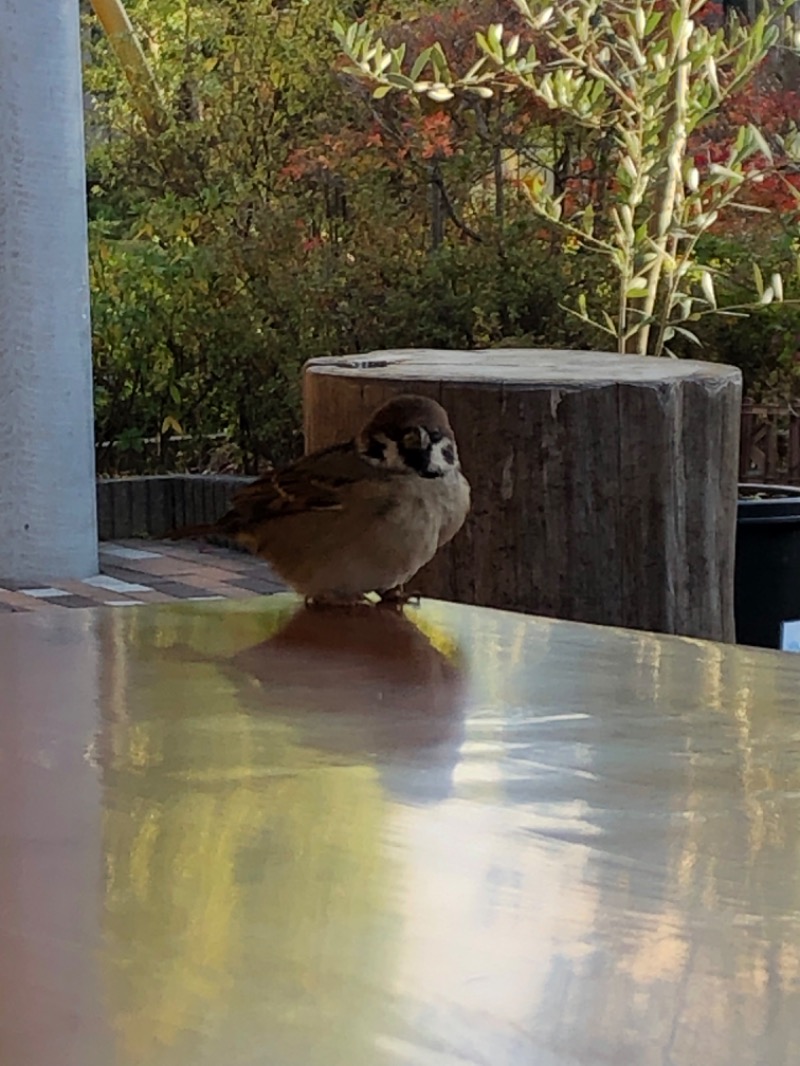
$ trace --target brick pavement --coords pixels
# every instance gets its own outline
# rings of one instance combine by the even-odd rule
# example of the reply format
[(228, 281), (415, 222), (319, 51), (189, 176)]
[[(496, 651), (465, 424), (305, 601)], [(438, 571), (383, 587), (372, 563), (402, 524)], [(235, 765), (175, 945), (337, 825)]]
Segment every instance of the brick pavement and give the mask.
[(123, 540), (100, 543), (100, 574), (82, 581), (57, 580), (45, 586), (0, 579), (0, 613), (104, 606), (115, 607), (154, 602), (239, 598), (282, 591), (286, 588), (264, 562), (246, 554), (216, 546), (186, 542)]

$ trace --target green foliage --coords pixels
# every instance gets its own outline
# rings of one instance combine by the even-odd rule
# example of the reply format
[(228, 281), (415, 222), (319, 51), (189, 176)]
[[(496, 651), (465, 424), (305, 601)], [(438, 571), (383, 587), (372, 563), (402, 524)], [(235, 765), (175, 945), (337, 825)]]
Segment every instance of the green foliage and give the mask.
[[(100, 470), (159, 469), (182, 463), (193, 468), (226, 461), (248, 470), (284, 461), (300, 451), (300, 369), (307, 358), (395, 347), (489, 348), (509, 343), (556, 348), (606, 348), (607, 313), (618, 303), (619, 285), (600, 241), (614, 241), (609, 214), (595, 213), (592, 242), (586, 240), (587, 202), (574, 192), (586, 159), (597, 148), (602, 163), (626, 171), (618, 144), (599, 152), (596, 133), (547, 106), (531, 91), (437, 96), (434, 77), (449, 85), (452, 70), (468, 71), (481, 57), (475, 30), (503, 21), (507, 32), (491, 31), (504, 50), (526, 24), (510, 0), (474, 0), (460, 7), (399, 0), (388, 9), (351, 0), (201, 0), (129, 0), (128, 6), (170, 118), (159, 134), (148, 133), (131, 102), (129, 87), (102, 35), (92, 34), (85, 82), (92, 98), (88, 175), (98, 442), (118, 442), (98, 450)], [(730, 299), (742, 304), (753, 292), (752, 258), (761, 262), (763, 293), (780, 272), (788, 300), (798, 297), (792, 232), (765, 240), (755, 229), (722, 230), (698, 233), (685, 283), (691, 287), (691, 316), (703, 310), (704, 274), (731, 277)], [(754, 391), (767, 396), (794, 388), (799, 313), (784, 304), (770, 318), (692, 321), (710, 356), (742, 364)], [(421, 81), (426, 63), (433, 83), (421, 92), (390, 92), (375, 99), (370, 86), (344, 72), (332, 23), (344, 25), (363, 13)], [(677, 332), (670, 343), (677, 355), (696, 353), (689, 339)], [(501, 72), (486, 61), (476, 76), (494, 85)], [(205, 439), (215, 435), (225, 440), (215, 457)], [(561, 197), (565, 227), (550, 206)]]
[[(799, 249), (795, 236), (788, 234), (772, 234), (768, 241), (760, 234), (707, 235), (698, 246), (698, 257), (705, 266), (729, 279), (729, 293), (733, 302), (742, 303), (749, 299), (754, 287), (754, 273), (761, 278), (762, 292), (766, 290), (770, 278), (781, 275), (784, 289), (782, 302), (765, 304), (742, 317), (709, 315), (698, 324), (705, 356), (715, 357), (740, 368), (743, 373), (748, 397), (758, 402), (786, 402), (800, 394), (800, 277), (792, 265), (796, 263)], [(695, 349), (685, 343), (681, 354), (691, 354)]]
[[(322, 0), (267, 9), (253, 0), (190, 2), (183, 0), (132, 0), (128, 10), (144, 42), (171, 121), (160, 136), (151, 136), (132, 109), (128, 88), (105, 39), (92, 33), (93, 59), (87, 66), (86, 85), (93, 98), (89, 167), (94, 341), (98, 440), (157, 438), (181, 428), (194, 436), (222, 431), (235, 440), (251, 468), (263, 457), (282, 461), (298, 449), (298, 369), (306, 356), (320, 353), (318, 345), (304, 343), (294, 288), (303, 205), (295, 195), (279, 196), (281, 169), (298, 140), (314, 138), (325, 124), (325, 103), (336, 88), (331, 69), (335, 49), (328, 26), (342, 6)], [(114, 464), (113, 453), (100, 451), (101, 462)]]
[[(173, 252), (152, 241), (113, 241), (99, 234), (96, 223), (92, 228), (92, 267), (97, 436), (99, 441), (120, 440), (120, 451), (129, 451), (135, 438), (159, 438), (187, 431), (200, 438), (226, 429), (252, 466), (266, 453), (281, 461), (290, 457), (296, 446), (293, 435), (298, 400), (297, 365), (290, 338), (275, 329), (239, 275), (229, 273), (224, 257), (217, 258), (211, 248), (189, 244)], [(114, 461), (114, 453), (99, 452), (101, 470)]]
[[(585, 291), (572, 311), (608, 335), (620, 351), (661, 354), (675, 337), (701, 343), (689, 325), (708, 313), (719, 313), (714, 272), (701, 263), (696, 245), (726, 210), (743, 204), (743, 188), (764, 178), (764, 170), (751, 165), (758, 154), (771, 161), (772, 151), (762, 131), (752, 123), (742, 125), (723, 160), (698, 170), (693, 158), (690, 138), (714, 117), (726, 99), (752, 82), (779, 35), (786, 7), (763, 8), (749, 24), (706, 25), (700, 19), (706, 0), (574, 0), (556, 7), (516, 0), (528, 39), (495, 21), (476, 37), (482, 56), (464, 73), (453, 72), (440, 45), (435, 41), (409, 65), (404, 44), (391, 48), (364, 22), (335, 26), (340, 43), (351, 64), (348, 72), (372, 85), (375, 99), (402, 92), (411, 98), (479, 110), (483, 100), (507, 93), (522, 93), (547, 109), (564, 128), (584, 133), (584, 150), (590, 170), (602, 159), (603, 187), (576, 203), (565, 188), (550, 187), (537, 170), (523, 177), (534, 215), (580, 247), (605, 257), (616, 278), (614, 299), (598, 318), (590, 319)], [(747, 306), (781, 299), (781, 279), (762, 286)]]
[[(387, 146), (366, 144), (373, 128), (360, 99), (342, 89), (333, 64), (337, 46), (330, 32), (333, 4), (289, 4), (265, 14), (261, 2), (185, 4), (175, 0), (140, 0), (129, 5), (173, 121), (158, 137), (147, 131), (131, 106), (128, 89), (102, 37), (96, 40), (86, 83), (95, 100), (89, 161), (92, 293), (98, 442), (118, 441), (118, 447), (98, 449), (99, 467), (105, 471), (175, 460), (174, 436), (224, 434), (247, 469), (288, 459), (299, 450), (299, 377), (307, 358), (391, 346), (473, 347), (492, 344), (511, 333), (548, 342), (581, 343), (581, 329), (564, 323), (557, 306), (563, 271), (555, 248), (543, 243), (530, 252), (531, 236), (511, 227), (503, 240), (488, 226), (481, 241), (456, 240), (430, 251), (425, 136), (405, 163), (386, 167)], [(467, 195), (473, 178), (486, 169), (459, 161), (452, 170), (458, 195)], [(195, 449), (193, 463), (207, 462), (207, 450)]]

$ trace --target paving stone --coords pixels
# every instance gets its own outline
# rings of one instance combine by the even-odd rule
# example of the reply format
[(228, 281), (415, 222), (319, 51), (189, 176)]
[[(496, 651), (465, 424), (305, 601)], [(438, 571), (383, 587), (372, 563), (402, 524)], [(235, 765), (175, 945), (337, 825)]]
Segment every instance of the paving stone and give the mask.
[(244, 588), (259, 594), (270, 594), (287, 590), (286, 586), (277, 580), (261, 577), (250, 576), (232, 581), (231, 584), (237, 587)]
[(74, 608), (96, 607), (99, 604), (95, 600), (86, 596), (72, 594), (68, 594), (52, 602), (59, 607)]
[(154, 590), (167, 596), (178, 599), (191, 598), (196, 598), (198, 594), (198, 586), (182, 582), (169, 580), (153, 581), (153, 586)]
[[(128, 605), (158, 602), (196, 601), (221, 598), (238, 599), (284, 591), (284, 587), (267, 564), (249, 555), (223, 548), (190, 542), (162, 542), (125, 537), (100, 544), (101, 574), (84, 580), (58, 580), (51, 584), (0, 580), (0, 611), (7, 613), (17, 611)], [(203, 487), (199, 481), (191, 489)]]
[(122, 559), (138, 563), (146, 559), (153, 559), (162, 557), (159, 553), (138, 548), (128, 547), (112, 543), (107, 545), (101, 544), (99, 551), (101, 559), (108, 557), (115, 559)]
[(26, 595), (20, 592), (12, 590), (0, 589), (0, 602), (10, 606), (15, 610), (31, 611), (32, 610), (52, 610), (54, 605), (53, 601), (38, 599)]

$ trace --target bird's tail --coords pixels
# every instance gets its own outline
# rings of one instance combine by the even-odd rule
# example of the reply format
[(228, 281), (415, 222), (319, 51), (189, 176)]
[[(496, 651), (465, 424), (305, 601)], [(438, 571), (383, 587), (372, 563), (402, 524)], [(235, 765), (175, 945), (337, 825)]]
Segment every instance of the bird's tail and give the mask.
[(175, 529), (166, 534), (166, 539), (175, 540), (208, 537), (221, 538), (225, 540), (237, 540), (238, 536), (243, 532), (241, 516), (234, 510), (230, 510), (214, 522), (186, 525)]

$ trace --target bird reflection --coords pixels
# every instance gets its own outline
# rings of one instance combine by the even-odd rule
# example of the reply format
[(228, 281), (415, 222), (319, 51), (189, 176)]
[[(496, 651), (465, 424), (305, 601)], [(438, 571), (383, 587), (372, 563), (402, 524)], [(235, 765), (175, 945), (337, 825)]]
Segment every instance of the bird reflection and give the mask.
[(379, 770), (382, 782), (393, 797), (410, 802), (435, 802), (445, 798), (451, 793), (453, 772), (463, 737), (464, 676), (455, 654), (445, 655), (419, 627), (402, 613), (369, 604), (344, 611), (299, 609), (282, 629), (268, 639), (237, 653), (225, 665), (239, 685), (246, 678), (250, 688), (248, 707), (290, 717), (306, 744), (347, 760), (368, 758)]

